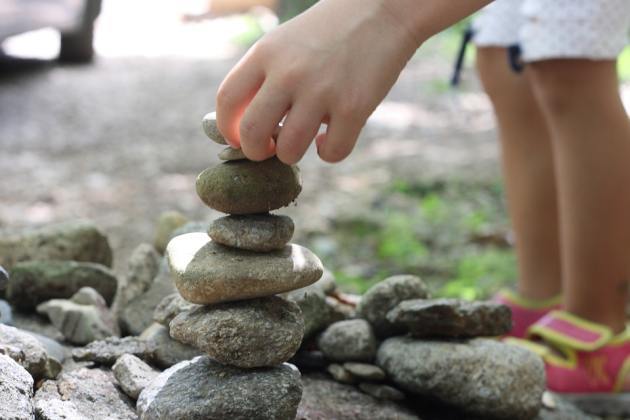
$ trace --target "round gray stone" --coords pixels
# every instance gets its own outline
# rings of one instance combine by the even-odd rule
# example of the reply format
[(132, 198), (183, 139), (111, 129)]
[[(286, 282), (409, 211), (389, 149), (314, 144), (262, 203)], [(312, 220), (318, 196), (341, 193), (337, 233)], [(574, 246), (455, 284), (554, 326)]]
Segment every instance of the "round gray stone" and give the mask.
[(374, 358), (377, 348), (376, 338), (369, 323), (362, 319), (354, 319), (337, 322), (329, 326), (320, 336), (318, 340), (318, 346), (325, 356), (331, 360), (338, 361), (354, 361), (371, 362)]
[(223, 365), (203, 355), (190, 361), (181, 362), (160, 374), (139, 396), (137, 407), (141, 420), (190, 420), (194, 419), (215, 420), (229, 419), (234, 420), (294, 420), (302, 393), (299, 370), (287, 363), (277, 367), (246, 370)]
[(500, 336), (508, 333), (512, 327), (511, 310), (506, 306), (499, 303), (487, 301), (467, 301), (455, 299), (437, 299), (433, 300), (413, 299), (402, 302), (388, 313), (387, 318), (392, 324), (406, 329), (413, 335), (419, 337), (457, 337)]
[(209, 228), (208, 233), (212, 240), (220, 244), (236, 248), (260, 252), (267, 252), (282, 249), (292, 238), (294, 231), (294, 224), (290, 217), (282, 215), (261, 214), (261, 215), (228, 216), (217, 219), (213, 221)]
[(192, 303), (207, 304), (269, 296), (301, 288), (313, 283), (321, 277), (323, 270), (320, 260), (309, 249), (293, 244), (287, 245), (281, 250), (268, 253), (259, 253), (222, 246), (211, 241), (207, 234), (193, 233), (175, 237), (169, 244), (166, 252), (174, 282), (182, 297)]
[(153, 320), (158, 323), (168, 327), (169, 323), (180, 313), (194, 309), (199, 306), (183, 299), (179, 293), (174, 293), (167, 296), (158, 304), (153, 313)]
[(375, 334), (379, 337), (386, 337), (400, 334), (404, 332), (404, 328), (392, 324), (387, 318), (387, 313), (396, 306), (403, 300), (428, 298), (429, 294), (425, 284), (419, 277), (411, 275), (397, 275), (388, 278), (370, 288), (362, 297), (357, 307), (357, 316), (369, 321), (373, 327)]
[(25, 331), (9, 326), (0, 324), (0, 353), (9, 356), (17, 362), (23, 367), (37, 380), (41, 379), (45, 377), (48, 358), (48, 353), (42, 344), (34, 337)]
[(247, 158), (240, 148), (236, 149), (231, 147), (228, 147), (224, 149), (218, 154), (219, 159), (226, 161), (242, 160), (246, 160)]
[(273, 295), (272, 297), (225, 303), (212, 306), (199, 307), (188, 312), (183, 312), (176, 316), (170, 324), (170, 335), (175, 339), (204, 351), (214, 359), (224, 364), (244, 368), (251, 368), (278, 365), (290, 359), (300, 347), (304, 331), (304, 323), (299, 307), (294, 303)]
[(288, 205), (295, 200), (301, 191), (301, 178), (297, 167), (287, 165), (274, 157), (261, 162), (256, 162), (244, 160), (226, 162), (204, 170), (198, 177), (196, 183), (197, 193), (204, 203), (215, 210), (230, 214), (252, 214), (268, 212)]
[(207, 137), (213, 141), (218, 144), (224, 145), (228, 144), (225, 138), (221, 133), (218, 128), (216, 120), (216, 112), (210, 112), (204, 116), (202, 120), (202, 124), (203, 130)]
[(458, 341), (417, 340), (410, 337), (394, 337), (383, 342), (378, 351), (377, 362), (386, 372), (396, 385), (407, 392), (421, 396), (433, 398), (484, 418), (496, 418), (529, 419), (535, 417), (541, 407), (542, 394), (545, 389), (545, 374), (543, 362), (536, 354), (522, 348), (488, 339), (477, 339)]

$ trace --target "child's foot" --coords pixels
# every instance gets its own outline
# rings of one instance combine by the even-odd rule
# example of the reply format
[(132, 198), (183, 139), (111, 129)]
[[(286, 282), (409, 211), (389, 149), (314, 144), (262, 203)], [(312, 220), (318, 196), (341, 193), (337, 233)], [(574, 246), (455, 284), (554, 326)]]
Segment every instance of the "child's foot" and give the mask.
[(557, 296), (546, 300), (535, 300), (524, 298), (513, 292), (507, 289), (499, 292), (495, 296), (493, 300), (509, 307), (512, 312), (512, 329), (508, 335), (517, 338), (525, 338), (528, 328), (549, 312), (555, 309), (560, 309), (561, 296)]
[(561, 395), (574, 403), (586, 412), (597, 415), (612, 415), (617, 416), (630, 415), (630, 328), (615, 336), (608, 327), (585, 320), (564, 311), (552, 311), (530, 327), (528, 334), (530, 341), (511, 339), (506, 341), (527, 347), (540, 355), (545, 363), (548, 389)]

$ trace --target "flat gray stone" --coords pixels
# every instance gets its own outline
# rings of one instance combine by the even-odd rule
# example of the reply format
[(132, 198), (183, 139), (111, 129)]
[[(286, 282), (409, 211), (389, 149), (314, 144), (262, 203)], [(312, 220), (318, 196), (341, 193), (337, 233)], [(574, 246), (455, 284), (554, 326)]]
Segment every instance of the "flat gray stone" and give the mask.
[(174, 318), (179, 314), (183, 312), (190, 311), (201, 306), (189, 302), (183, 299), (180, 294), (176, 292), (163, 298), (154, 311), (153, 316), (154, 321), (168, 327), (173, 318)]
[(12, 269), (7, 292), (7, 300), (19, 309), (26, 311), (32, 310), (40, 303), (53, 299), (68, 299), (83, 287), (91, 287), (99, 292), (108, 304), (112, 303), (117, 287), (117, 279), (112, 270), (103, 265), (89, 262), (63, 261), (31, 261), (17, 264)]
[(60, 299), (54, 299), (38, 305), (37, 312), (48, 317), (53, 325), (63, 334), (66, 340), (74, 344), (83, 345), (112, 336), (119, 336), (120, 332), (117, 324), (109, 310), (104, 299), (93, 288), (83, 287), (70, 300)]
[(318, 345), (320, 349), (329, 360), (344, 362), (348, 361), (367, 362), (371, 362), (376, 354), (377, 346), (376, 339), (369, 323), (362, 319), (354, 319), (336, 322), (328, 327), (318, 338)]
[(136, 400), (143, 389), (147, 387), (160, 373), (154, 369), (137, 357), (130, 354), (126, 354), (117, 359), (112, 368), (115, 377), (122, 390), (132, 399)]
[(326, 420), (330, 419), (377, 420), (419, 420), (418, 416), (405, 407), (393, 401), (379, 400), (358, 390), (356, 387), (335, 382), (318, 374), (304, 376), (302, 381), (304, 390), (296, 418), (300, 420)]
[(412, 394), (433, 398), (484, 418), (494, 418), (527, 419), (535, 417), (541, 407), (541, 400), (545, 385), (544, 365), (541, 359), (533, 353), (522, 348), (488, 339), (478, 339), (455, 341), (418, 340), (411, 337), (394, 337), (383, 342), (378, 351), (377, 362), (386, 372), (389, 378), (400, 388)]
[(387, 313), (401, 302), (405, 300), (426, 298), (429, 296), (427, 287), (423, 281), (418, 277), (410, 275), (396, 275), (388, 278), (370, 288), (362, 297), (357, 307), (357, 316), (366, 319), (373, 326), (375, 334), (379, 337), (385, 337), (402, 334), (404, 330), (388, 321), (387, 317)]
[(164, 298), (176, 292), (176, 288), (173, 284), (166, 259), (167, 258), (163, 258), (157, 275), (153, 280), (148, 289), (143, 293), (129, 301), (123, 309), (120, 316), (120, 324), (124, 331), (130, 334), (136, 335), (140, 334), (153, 323), (153, 314), (155, 309)]
[(216, 112), (210, 112), (203, 117), (202, 122), (202, 126), (203, 130), (207, 137), (216, 143), (223, 145), (227, 145), (227, 141), (221, 133), (218, 128), (216, 120)]
[(497, 336), (507, 334), (512, 327), (511, 310), (506, 306), (499, 303), (487, 301), (467, 301), (455, 299), (437, 299), (433, 300), (416, 299), (403, 301), (387, 314), (387, 319), (397, 327), (404, 328), (413, 335), (419, 337), (464, 337)]
[(46, 350), (39, 341), (28, 333), (13, 327), (0, 324), (0, 353), (10, 357), (18, 363), (29, 372), (31, 376), (37, 380), (46, 377), (46, 369), (48, 361), (48, 354)]
[(173, 232), (187, 223), (188, 219), (182, 214), (176, 211), (167, 211), (160, 214), (156, 226), (156, 230), (153, 245), (155, 249), (161, 254), (163, 254), (169, 241), (172, 237)]
[(241, 148), (237, 149), (231, 147), (227, 147), (221, 151), (218, 155), (219, 159), (225, 161), (243, 160), (247, 159)]
[(286, 165), (274, 157), (261, 162), (256, 162), (244, 160), (225, 162), (205, 170), (197, 177), (196, 186), (197, 193), (203, 202), (211, 208), (227, 214), (251, 214), (264, 213), (287, 206), (295, 200), (302, 189), (298, 167)]
[(112, 251), (107, 238), (92, 222), (81, 220), (77, 221), (46, 225), (40, 228), (17, 230), (0, 230), (0, 265), (10, 271), (18, 262), (37, 260), (41, 261), (58, 260), (68, 260), (98, 263), (110, 267), (112, 263)]
[(111, 372), (99, 369), (80, 368), (67, 373), (62, 373), (56, 381), (45, 381), (37, 391), (35, 397), (35, 412), (38, 420), (84, 419), (136, 420), (137, 416), (133, 407), (133, 402), (113, 384), (115, 380)]
[(385, 400), (400, 401), (405, 399), (405, 394), (399, 390), (391, 386), (383, 384), (371, 383), (367, 382), (363, 382), (358, 385), (360, 390), (380, 400)]
[(199, 304), (207, 304), (269, 296), (303, 287), (313, 283), (322, 275), (323, 268), (320, 259), (306, 248), (293, 244), (288, 245), (281, 250), (265, 254), (226, 247), (212, 242), (207, 234), (191, 233), (176, 237), (169, 244), (166, 252), (176, 287), (185, 300)]
[(129, 324), (133, 324), (133, 320), (128, 320), (129, 311), (125, 311), (132, 301), (145, 293), (150, 288), (159, 272), (161, 257), (152, 245), (144, 243), (136, 247), (132, 252), (127, 263), (127, 269), (123, 276), (121, 276), (114, 301), (112, 307), (112, 311), (119, 321), (120, 326), (123, 332), (127, 332)]
[(275, 296), (199, 307), (189, 312), (183, 312), (176, 316), (170, 324), (170, 334), (174, 339), (204, 351), (212, 358), (223, 364), (244, 368), (251, 368), (278, 365), (290, 359), (301, 345), (304, 329), (304, 323), (299, 307), (294, 303)]
[(35, 420), (33, 402), (33, 379), (29, 373), (13, 359), (6, 355), (0, 353), (0, 402), (0, 418), (10, 420)]
[(386, 375), (384, 371), (378, 366), (372, 364), (351, 362), (347, 362), (343, 364), (344, 368), (354, 376), (362, 380), (373, 381), (381, 381), (385, 379)]
[(193, 347), (177, 341), (170, 337), (168, 328), (158, 323), (154, 323), (141, 334), (140, 338), (146, 341), (150, 348), (154, 349), (153, 358), (153, 362), (159, 367), (163, 369), (168, 368), (183, 361), (190, 360), (205, 353)]
[(352, 384), (356, 382), (356, 378), (347, 370), (341, 365), (336, 363), (331, 363), (325, 370), (332, 376), (335, 381), (343, 383)]
[(246, 370), (222, 365), (204, 356), (177, 364), (162, 373), (140, 394), (137, 406), (141, 420), (188, 420), (192, 419), (219, 420), (229, 419), (234, 420), (294, 420), (302, 392), (299, 372), (294, 366), (286, 364), (277, 367)]
[(108, 366), (113, 365), (118, 358), (126, 354), (130, 354), (145, 360), (153, 360), (156, 349), (152, 344), (138, 337), (130, 336), (125, 338), (115, 337), (110, 337), (103, 340), (92, 342), (86, 346), (81, 348), (77, 348), (72, 351), (72, 358), (78, 362), (83, 362), (87, 361)]
[(267, 252), (275, 250), (281, 250), (292, 238), (294, 231), (294, 224), (290, 217), (281, 215), (259, 214), (261, 215), (228, 216), (217, 219), (213, 221), (208, 230), (208, 234), (213, 241), (220, 244), (236, 248), (260, 252)]

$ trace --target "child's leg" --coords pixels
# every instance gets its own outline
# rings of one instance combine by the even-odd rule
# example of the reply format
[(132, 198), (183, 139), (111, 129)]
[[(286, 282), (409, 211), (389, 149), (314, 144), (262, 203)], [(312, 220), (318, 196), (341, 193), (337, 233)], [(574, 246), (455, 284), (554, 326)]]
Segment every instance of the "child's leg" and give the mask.
[[(561, 224), (562, 261), (564, 302), (567, 310), (583, 318), (607, 325), (617, 332), (624, 328), (625, 318), (624, 310), (628, 295), (630, 252), (630, 124), (618, 93), (618, 85), (614, 61), (564, 60), (550, 60), (532, 63), (527, 68), (537, 99), (545, 113), (545, 117), (552, 134)], [(536, 224), (536, 218), (530, 217), (529, 221)]]
[(502, 163), (508, 200), (508, 205), (515, 234), (519, 276), (518, 291), (524, 297), (532, 299), (547, 299), (560, 293), (561, 270), (554, 170), (550, 138), (545, 121), (526, 78), (513, 72), (508, 65), (506, 49), (497, 47), (478, 48), (477, 65), (484, 88), (492, 102), (497, 119), (502, 149)]

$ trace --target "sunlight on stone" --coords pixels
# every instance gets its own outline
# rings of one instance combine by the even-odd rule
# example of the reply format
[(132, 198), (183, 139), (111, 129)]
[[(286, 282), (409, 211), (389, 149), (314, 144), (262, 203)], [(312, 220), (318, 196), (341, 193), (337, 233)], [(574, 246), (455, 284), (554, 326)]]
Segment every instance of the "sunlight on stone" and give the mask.
[(293, 272), (301, 272), (305, 269), (307, 260), (304, 254), (303, 248), (296, 246), (292, 244), (291, 246), (291, 250), (293, 265)]
[(177, 236), (170, 241), (167, 247), (167, 252), (171, 266), (178, 272), (185, 272), (188, 266), (192, 262), (199, 251), (202, 248), (211, 241), (206, 233), (195, 232)]

